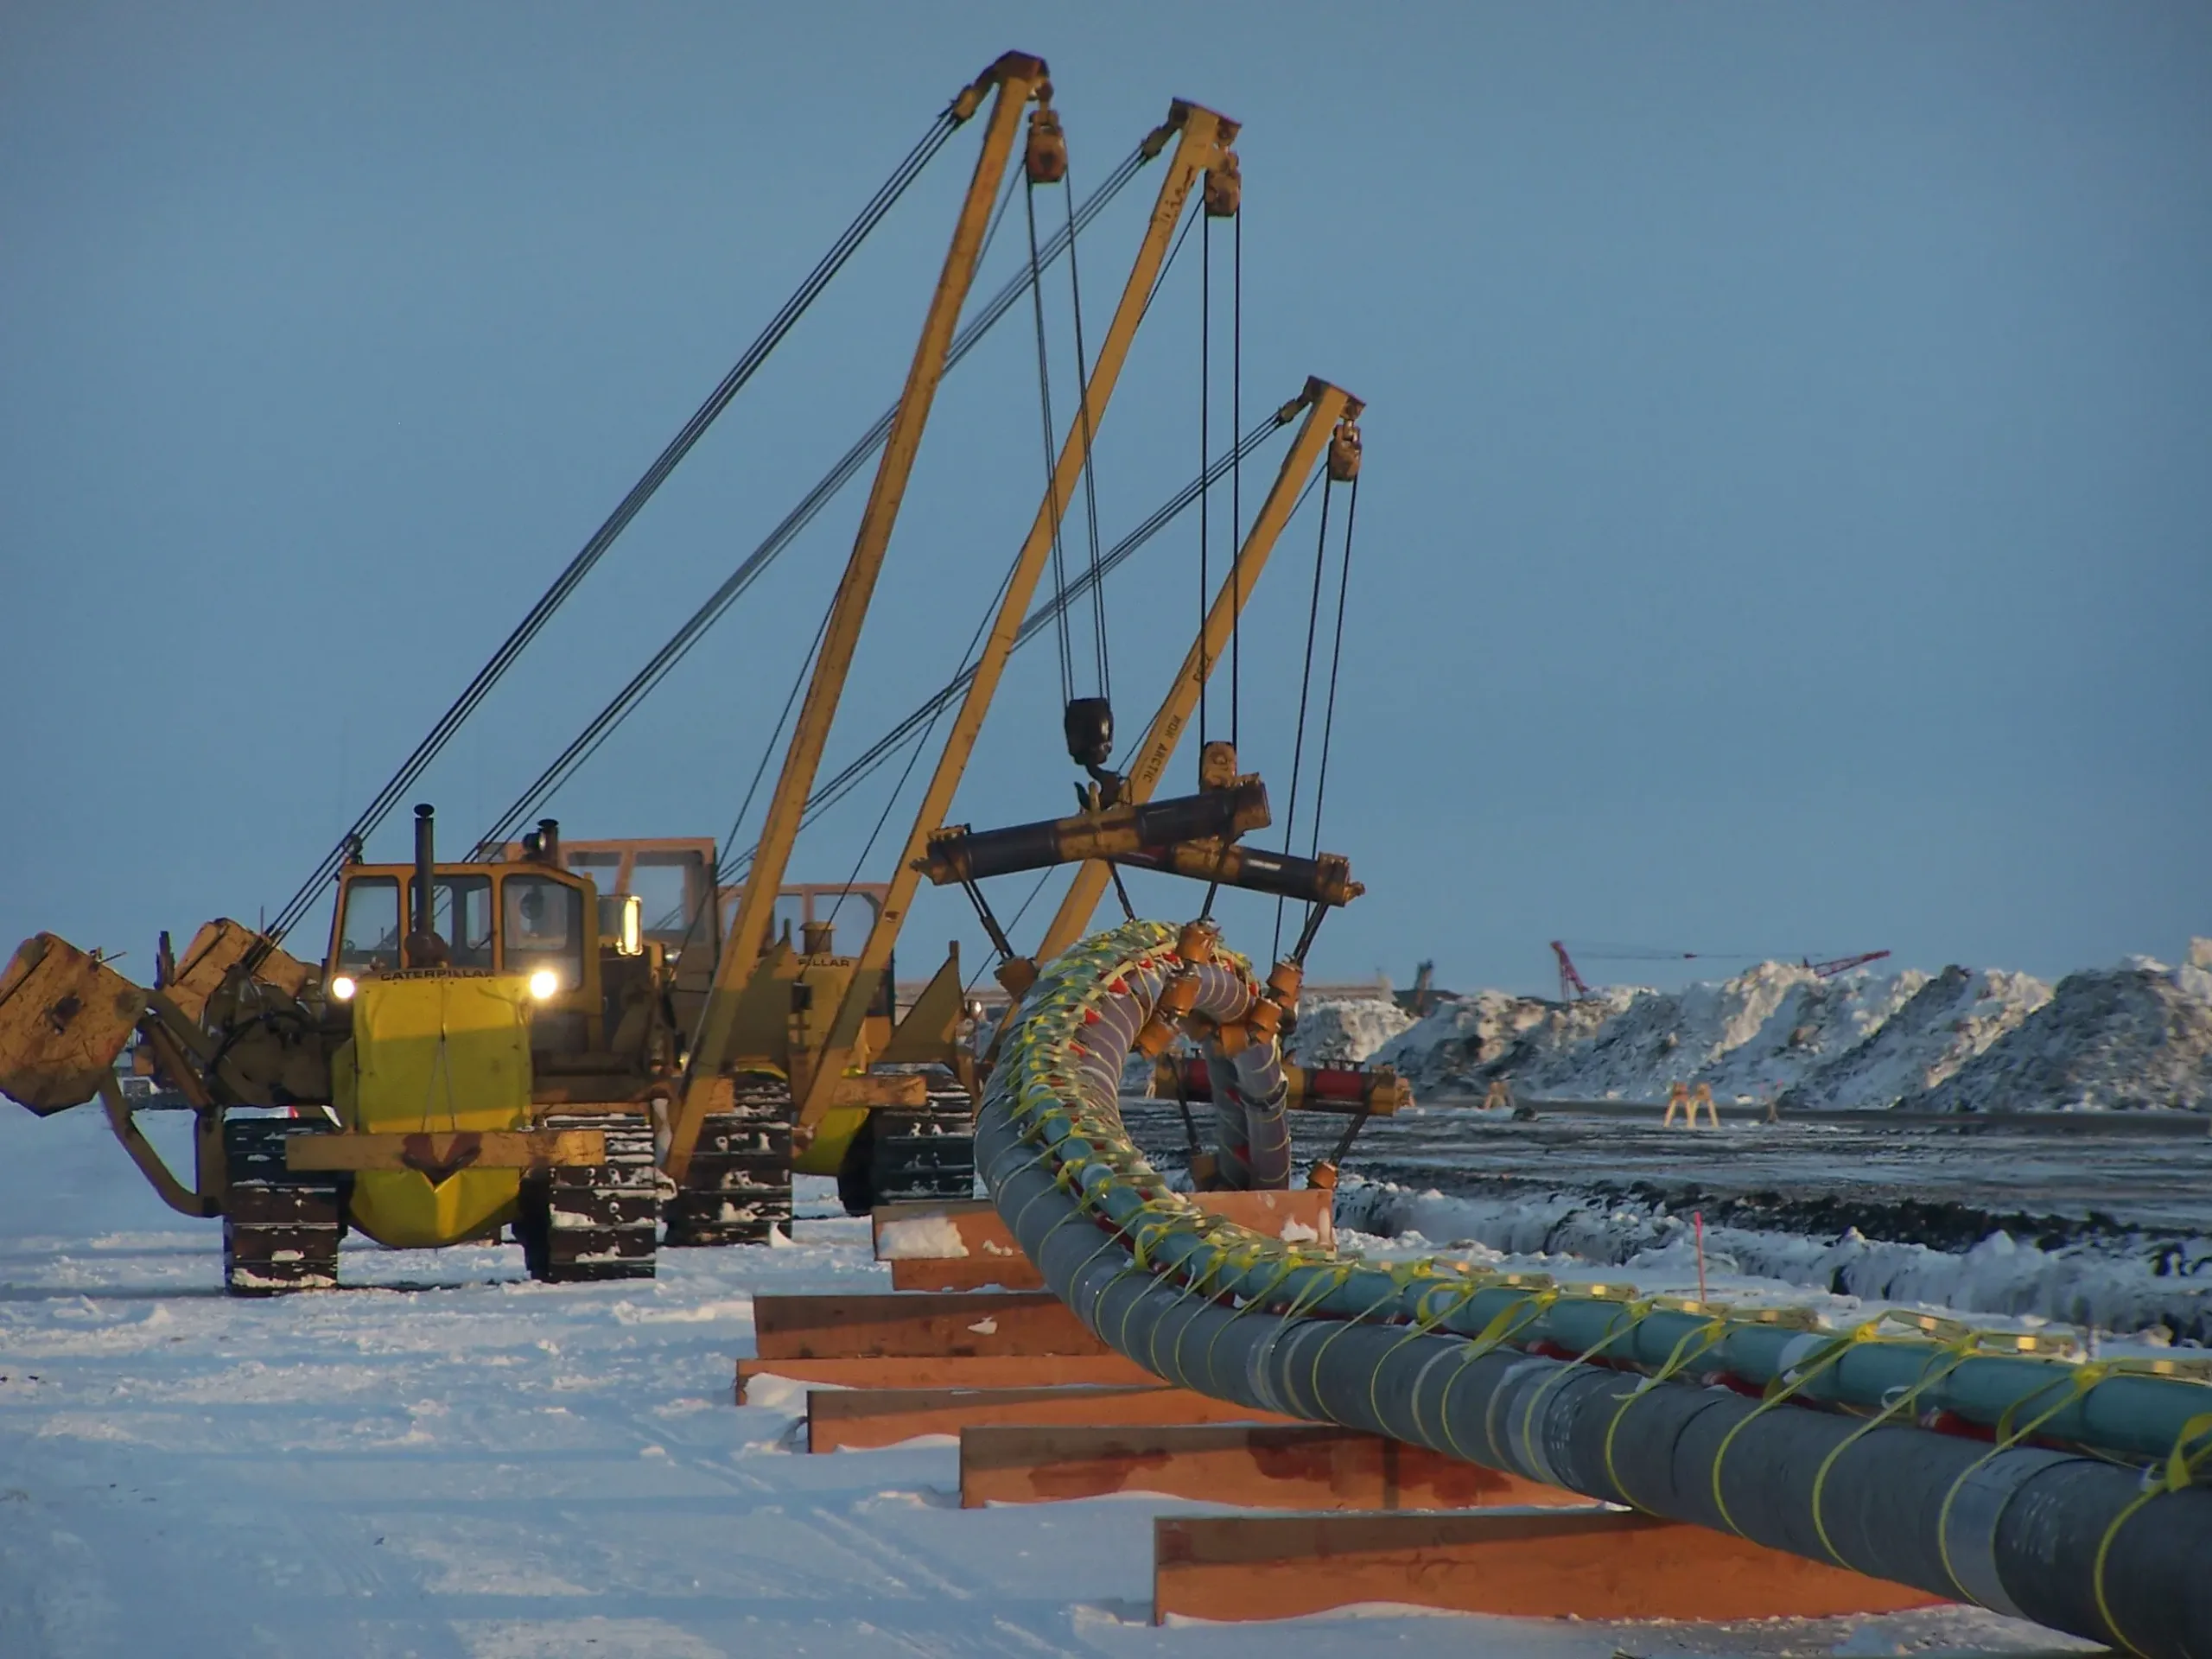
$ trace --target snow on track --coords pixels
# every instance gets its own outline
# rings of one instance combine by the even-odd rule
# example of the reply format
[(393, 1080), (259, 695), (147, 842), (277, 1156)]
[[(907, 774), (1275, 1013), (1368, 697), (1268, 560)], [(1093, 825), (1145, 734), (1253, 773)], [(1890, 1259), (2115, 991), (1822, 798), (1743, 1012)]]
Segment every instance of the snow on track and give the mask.
[[(1605, 1659), (1611, 1655), (1838, 1653), (1868, 1656), (1926, 1648), (2052, 1649), (2063, 1640), (1979, 1611), (1737, 1626), (1563, 1624), (1425, 1617), (1340, 1617), (1258, 1627), (1148, 1625), (1150, 1516), (1204, 1507), (1143, 1497), (962, 1512), (950, 1440), (816, 1458), (793, 1450), (804, 1390), (770, 1383), (747, 1408), (731, 1404), (733, 1360), (750, 1349), (754, 1293), (884, 1287), (860, 1221), (803, 1220), (791, 1248), (671, 1252), (658, 1281), (574, 1287), (531, 1285), (512, 1248), (344, 1252), (348, 1291), (243, 1301), (221, 1294), (214, 1229), (162, 1210), (92, 1114), (41, 1122), (0, 1112), (0, 1656), (29, 1659), (705, 1659), (709, 1656), (1187, 1656), (1189, 1659), (1495, 1654), (1508, 1659)], [(170, 1117), (156, 1132), (174, 1150), (184, 1122)]]

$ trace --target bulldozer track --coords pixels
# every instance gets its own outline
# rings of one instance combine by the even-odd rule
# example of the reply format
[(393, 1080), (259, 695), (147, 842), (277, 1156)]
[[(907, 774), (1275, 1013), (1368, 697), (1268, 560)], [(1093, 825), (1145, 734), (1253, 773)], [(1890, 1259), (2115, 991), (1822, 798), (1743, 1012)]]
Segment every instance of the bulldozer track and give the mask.
[(764, 1243), (777, 1230), (788, 1235), (792, 1211), (791, 1162), (793, 1106), (788, 1084), (780, 1078), (739, 1079), (733, 1111), (706, 1116), (684, 1182), (667, 1204), (667, 1242), (671, 1246), (692, 1247)]
[(582, 1114), (548, 1115), (542, 1126), (550, 1130), (599, 1128), (604, 1135), (607, 1156), (603, 1165), (557, 1166), (529, 1177), (523, 1185), (521, 1217), (516, 1228), (531, 1276), (542, 1282), (575, 1282), (654, 1276), (661, 1209), (651, 1128)]
[(286, 1119), (232, 1118), (223, 1125), (228, 1182), (222, 1238), (225, 1288), (235, 1295), (267, 1295), (337, 1286), (339, 1245), (345, 1233), (344, 1192), (339, 1178), (324, 1173), (291, 1173), (286, 1166), (285, 1142), (292, 1134), (313, 1131)]

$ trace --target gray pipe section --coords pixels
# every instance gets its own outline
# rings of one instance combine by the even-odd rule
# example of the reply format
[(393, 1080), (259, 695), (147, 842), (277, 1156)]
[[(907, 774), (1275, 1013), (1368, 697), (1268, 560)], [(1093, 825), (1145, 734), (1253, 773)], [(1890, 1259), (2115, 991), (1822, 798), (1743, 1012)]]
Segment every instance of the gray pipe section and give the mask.
[[(1230, 1058), (1208, 1049), (1206, 1058), (1214, 1102), (1217, 1168), (1226, 1185), (1239, 1190), (1284, 1190), (1289, 1186), (1292, 1167), (1287, 1078), (1277, 1045), (1249, 1046)], [(1098, 1022), (1087, 1025), (1076, 1075), (1078, 1088), (1094, 1097), (1118, 1102), (1121, 1068), (1169, 971), (1158, 967), (1135, 970), (1124, 977), (1134, 994), (1111, 997), (1095, 1005)], [(1200, 988), (1192, 1012), (1222, 1024), (1241, 1020), (1250, 1009), (1258, 992), (1235, 957), (1197, 965), (1173, 964), (1173, 971), (1196, 974)]]
[[(2007, 1449), (1902, 1424), (1883, 1426), (1796, 1402), (1840, 1397), (1876, 1409), (1897, 1398), (1859, 1389), (1923, 1385), (1914, 1403), (1961, 1399), (1993, 1423), (2009, 1405), (2045, 1420), (2039, 1434), (2073, 1440), (2093, 1421), (2162, 1459), (2174, 1446), (2189, 1408), (2204, 1408), (2212, 1391), (2168, 1378), (2115, 1376), (2056, 1410), (2050, 1362), (1971, 1357), (1942, 1376), (1933, 1344), (1868, 1343), (1825, 1368), (1790, 1401), (1765, 1408), (1732, 1389), (1528, 1353), (1539, 1337), (1657, 1370), (1670, 1356), (1643, 1331), (1669, 1315), (1653, 1313), (1625, 1329), (1621, 1304), (1541, 1300), (1506, 1286), (1481, 1291), (1440, 1314), (1440, 1279), (1408, 1285), (1382, 1268), (1258, 1264), (1242, 1286), (1197, 1220), (1164, 1221), (1144, 1206), (1166, 1190), (1121, 1134), (1114, 1090), (1120, 1062), (1166, 976), (1151, 963), (1164, 930), (1135, 924), (1076, 948), (1033, 988), (991, 1081), (977, 1124), (977, 1161), (999, 1211), (1050, 1285), (1103, 1341), (1171, 1382), (1253, 1407), (1389, 1435), (1445, 1453), (1990, 1608), (2158, 1659), (2212, 1659), (2212, 1487), (2163, 1491), (2122, 1517), (2145, 1491), (2139, 1468), (2025, 1444)], [(1755, 1328), (1712, 1343), (1697, 1366), (1763, 1382), (1745, 1367), (1762, 1359), (1777, 1376), (1831, 1338)], [(1082, 1009), (1080, 1077), (1035, 1067), (1026, 1037), (1052, 1052), (1072, 1007)], [(1505, 1315), (1510, 1341), (1470, 1342), (1478, 1308)], [(1130, 963), (1119, 975), (1095, 971), (1107, 945), (1125, 947)]]

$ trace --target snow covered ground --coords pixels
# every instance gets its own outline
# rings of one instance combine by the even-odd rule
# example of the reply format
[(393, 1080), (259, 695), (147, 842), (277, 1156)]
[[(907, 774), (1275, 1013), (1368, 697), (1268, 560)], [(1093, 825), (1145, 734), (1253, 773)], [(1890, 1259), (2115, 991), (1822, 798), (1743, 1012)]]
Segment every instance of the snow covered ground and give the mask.
[[(525, 1281), (516, 1249), (346, 1253), (350, 1291), (246, 1302), (220, 1294), (213, 1228), (162, 1211), (91, 1115), (40, 1121), (0, 1110), (0, 1654), (10, 1659), (702, 1659), (706, 1656), (1174, 1656), (1178, 1659), (1496, 1654), (1509, 1659), (2053, 1649), (2082, 1645), (1971, 1610), (1811, 1624), (1599, 1625), (1407, 1616), (1388, 1611), (1258, 1627), (1149, 1625), (1149, 1517), (1198, 1506), (1139, 1497), (963, 1512), (950, 1440), (816, 1458), (793, 1449), (803, 1391), (762, 1387), (753, 1407), (731, 1404), (733, 1360), (750, 1351), (754, 1293), (884, 1285), (858, 1222), (803, 1220), (789, 1249), (672, 1252), (655, 1282), (549, 1288)], [(1654, 1283), (1681, 1278), (1674, 1261), (1651, 1268)]]

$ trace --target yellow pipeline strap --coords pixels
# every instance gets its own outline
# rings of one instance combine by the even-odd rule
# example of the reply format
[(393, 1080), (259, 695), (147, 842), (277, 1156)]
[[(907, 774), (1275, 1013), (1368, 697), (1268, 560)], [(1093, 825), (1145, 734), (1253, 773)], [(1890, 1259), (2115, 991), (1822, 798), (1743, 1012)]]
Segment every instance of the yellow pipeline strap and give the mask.
[(2117, 1515), (2099, 1541), (2093, 1570), (2093, 1585), (2099, 1612), (2108, 1630), (2130, 1653), (2143, 1656), (2145, 1650), (2126, 1636), (2108, 1603), (2105, 1581), (2106, 1569), (2112, 1545), (2124, 1525), (2156, 1497), (2185, 1489), (2212, 1465), (2212, 1412), (2190, 1418), (2183, 1424), (2166, 1459), (2145, 1471), (2144, 1490)]

